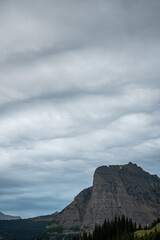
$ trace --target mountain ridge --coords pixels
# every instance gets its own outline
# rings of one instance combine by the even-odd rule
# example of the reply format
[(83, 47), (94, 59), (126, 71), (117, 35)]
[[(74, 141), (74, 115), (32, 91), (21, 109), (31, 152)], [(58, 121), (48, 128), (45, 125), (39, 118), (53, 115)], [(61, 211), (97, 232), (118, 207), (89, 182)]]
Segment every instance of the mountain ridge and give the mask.
[(0, 212), (0, 220), (19, 220), (22, 218), (19, 216), (15, 216), (5, 215), (4, 213)]

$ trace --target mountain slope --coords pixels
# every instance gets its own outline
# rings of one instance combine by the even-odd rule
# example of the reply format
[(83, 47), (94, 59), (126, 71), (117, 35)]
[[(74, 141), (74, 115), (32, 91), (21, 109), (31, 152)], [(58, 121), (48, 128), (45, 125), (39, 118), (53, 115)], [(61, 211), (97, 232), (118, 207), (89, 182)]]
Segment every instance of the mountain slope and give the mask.
[(17, 220), (22, 218), (19, 216), (12, 216), (6, 215), (1, 212), (0, 213), (0, 220)]
[(73, 202), (64, 209), (55, 217), (55, 221), (54, 222), (62, 224), (65, 228), (69, 228), (73, 226), (81, 226), (87, 210), (88, 204), (91, 198), (92, 192), (92, 187), (85, 189), (76, 196)]
[(160, 216), (160, 179), (155, 175), (151, 175), (135, 164), (130, 163), (126, 165), (103, 166), (96, 169), (93, 182), (93, 187), (84, 190), (76, 197), (75, 197), (74, 201), (61, 212), (57, 216), (53, 222), (53, 224), (61, 224), (68, 229), (72, 226), (79, 226), (81, 227), (88, 226), (93, 229), (94, 224), (103, 222), (105, 218), (110, 220), (114, 218), (115, 215), (124, 215), (132, 219), (138, 223), (145, 225), (151, 223), (152, 221)]
[(157, 223), (159, 224), (155, 224), (157, 225), (152, 228), (148, 230), (139, 230), (134, 233), (134, 236), (139, 238), (144, 236), (147, 235), (152, 234), (150, 233), (160, 232), (160, 223)]

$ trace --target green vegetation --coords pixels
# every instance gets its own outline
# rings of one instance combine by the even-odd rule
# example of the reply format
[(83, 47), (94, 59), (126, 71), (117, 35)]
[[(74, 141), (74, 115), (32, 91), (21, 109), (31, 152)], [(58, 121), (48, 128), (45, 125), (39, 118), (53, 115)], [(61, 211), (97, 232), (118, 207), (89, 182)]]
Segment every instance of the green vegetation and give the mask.
[(151, 232), (147, 235), (146, 235), (139, 237), (135, 237), (135, 240), (160, 240), (160, 232)]
[[(143, 228), (143, 230), (139, 230), (134, 233), (135, 239), (144, 240), (158, 240), (160, 239), (160, 219), (157, 219), (159, 220), (153, 222), (149, 228), (149, 229), (144, 230)], [(159, 223), (157, 223), (158, 221)]]
[(143, 236), (151, 234), (149, 233), (153, 233), (157, 232), (155, 231), (160, 232), (160, 223), (158, 224), (152, 228), (150, 229), (144, 230), (140, 230), (136, 231), (134, 235), (138, 237), (142, 237)]
[(35, 237), (36, 237), (45, 230), (47, 223), (46, 221), (35, 221), (27, 219), (25, 220), (20, 220), (0, 221), (0, 236), (3, 236), (4, 239), (11, 240), (26, 240), (35, 239)]
[[(34, 221), (33, 219), (8, 221), (0, 221), (0, 235), (3, 239), (8, 240), (52, 240), (50, 239), (61, 240), (63, 239), (68, 240), (127, 240), (160, 240), (160, 219), (158, 219), (152, 223), (149, 227), (145, 227), (145, 229), (141, 229), (141, 225), (136, 228), (136, 223), (132, 222), (132, 220), (124, 217), (125, 216), (119, 217), (115, 216), (115, 218), (111, 221), (106, 221), (101, 225), (96, 224), (94, 229), (91, 234), (88, 227), (84, 227), (85, 231), (82, 233), (82, 229), (80, 230), (79, 226), (73, 226), (68, 230), (64, 229), (62, 225), (58, 225), (53, 226), (53, 225), (46, 229), (47, 221)], [(80, 231), (81, 233), (77, 235), (73, 234)]]
[(102, 225), (97, 225), (96, 223), (94, 230), (92, 234), (90, 233), (85, 232), (82, 234), (78, 235), (73, 238), (73, 240), (130, 240), (134, 239), (134, 237), (133, 233), (136, 229), (136, 224), (131, 221), (133, 220), (123, 217), (125, 216), (119, 217), (115, 216), (114, 220), (110, 221), (106, 221), (106, 219)]
[[(130, 220), (129, 220), (123, 216), (121, 218), (119, 217), (115, 217), (115, 219), (111, 221), (110, 222), (105, 220), (103, 224), (101, 225), (96, 225), (92, 234), (88, 232), (83, 232), (83, 234), (80, 234), (76, 236), (74, 236), (72, 240), (160, 240), (160, 219), (157, 219), (159, 220), (153, 222), (146, 230), (139, 230), (135, 231), (136, 229), (136, 224), (132, 222), (131, 218)], [(139, 225), (138, 229), (142, 227), (140, 226)]]

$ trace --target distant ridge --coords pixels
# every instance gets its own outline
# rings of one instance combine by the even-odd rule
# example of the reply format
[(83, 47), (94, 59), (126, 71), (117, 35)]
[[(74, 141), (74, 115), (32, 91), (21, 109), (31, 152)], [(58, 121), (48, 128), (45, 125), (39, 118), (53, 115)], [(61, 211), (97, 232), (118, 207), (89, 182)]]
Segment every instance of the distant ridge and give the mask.
[(55, 226), (60, 223), (66, 230), (74, 226), (78, 226), (81, 228), (88, 226), (92, 229), (95, 223), (102, 224), (105, 218), (110, 220), (114, 218), (115, 215), (124, 215), (129, 218), (132, 218), (132, 220), (143, 225), (149, 224), (156, 218), (160, 217), (160, 178), (155, 175), (151, 175), (135, 164), (131, 163), (124, 165), (120, 165), (104, 166), (97, 168), (94, 174), (93, 187), (85, 189), (77, 195), (72, 203), (62, 210), (53, 220), (52, 225), (47, 227)]
[(29, 220), (38, 221), (50, 221), (58, 215), (58, 211), (55, 212), (49, 215), (45, 215), (39, 216), (33, 218), (29, 218)]
[(22, 218), (19, 216), (14, 216), (6, 215), (1, 212), (0, 213), (0, 220), (18, 220)]

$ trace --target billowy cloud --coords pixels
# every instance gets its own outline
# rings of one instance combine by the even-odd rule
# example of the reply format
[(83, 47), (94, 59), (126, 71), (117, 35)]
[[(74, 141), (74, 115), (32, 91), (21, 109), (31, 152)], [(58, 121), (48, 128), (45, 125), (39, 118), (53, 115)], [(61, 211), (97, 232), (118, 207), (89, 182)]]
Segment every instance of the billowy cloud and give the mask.
[(159, 66), (160, 56), (160, 18), (159, 14), (160, 2), (156, 0), (129, 1), (125, 0), (107, 1), (88, 1), (59, 0), (20, 1), (2, 0), (0, 4), (0, 125), (0, 211), (10, 214), (28, 217), (51, 213), (64, 207), (71, 201), (78, 192), (92, 184), (92, 178), (95, 168), (101, 165), (118, 164), (123, 164), (133, 161), (151, 173), (159, 175), (160, 139), (160, 70)]

